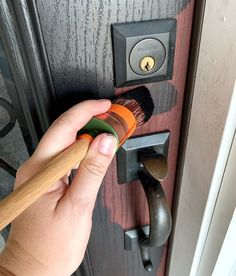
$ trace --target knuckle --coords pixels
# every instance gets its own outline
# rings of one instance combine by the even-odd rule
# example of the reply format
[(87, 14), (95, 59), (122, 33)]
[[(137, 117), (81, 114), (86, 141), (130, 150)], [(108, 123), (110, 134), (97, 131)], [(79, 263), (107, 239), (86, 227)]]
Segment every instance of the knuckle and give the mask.
[(97, 177), (103, 176), (106, 172), (106, 165), (104, 164), (100, 161), (96, 160), (97, 161), (90, 159), (86, 160), (83, 161), (83, 166), (89, 173), (90, 174), (91, 174)]
[(71, 113), (67, 112), (63, 114), (61, 116), (55, 120), (54, 124), (60, 125), (64, 125), (62, 126), (69, 124), (70, 124), (71, 121), (73, 121), (73, 117)]
[(22, 163), (18, 169), (17, 168), (16, 177), (19, 178), (20, 178), (24, 175), (25, 171), (25, 163), (23, 163), (23, 165)]
[(31, 158), (29, 158), (26, 162), (22, 163), (18, 169), (17, 168), (16, 177), (17, 182), (22, 182), (26, 180), (32, 173), (32, 170), (30, 164)]

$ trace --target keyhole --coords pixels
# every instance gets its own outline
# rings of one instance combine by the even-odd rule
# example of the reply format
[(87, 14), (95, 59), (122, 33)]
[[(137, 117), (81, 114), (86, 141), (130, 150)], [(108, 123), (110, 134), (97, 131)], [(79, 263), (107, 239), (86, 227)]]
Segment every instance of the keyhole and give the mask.
[(150, 70), (150, 66), (148, 61), (147, 64), (146, 63), (145, 67), (148, 72)]
[(141, 58), (140, 65), (140, 69), (145, 72), (149, 72), (154, 69), (155, 65), (155, 61), (154, 58), (150, 57), (151, 56), (148, 56), (144, 57), (142, 60)]

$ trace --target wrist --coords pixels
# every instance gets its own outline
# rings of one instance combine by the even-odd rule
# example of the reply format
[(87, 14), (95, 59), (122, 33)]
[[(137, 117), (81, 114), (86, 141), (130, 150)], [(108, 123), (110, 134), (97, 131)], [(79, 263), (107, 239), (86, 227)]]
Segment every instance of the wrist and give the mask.
[(36, 260), (32, 256), (17, 245), (7, 244), (7, 245), (3, 251), (0, 255), (0, 275), (9, 276), (20, 276), (24, 275), (27, 276), (50, 275), (50, 274), (47, 270), (41, 263)]

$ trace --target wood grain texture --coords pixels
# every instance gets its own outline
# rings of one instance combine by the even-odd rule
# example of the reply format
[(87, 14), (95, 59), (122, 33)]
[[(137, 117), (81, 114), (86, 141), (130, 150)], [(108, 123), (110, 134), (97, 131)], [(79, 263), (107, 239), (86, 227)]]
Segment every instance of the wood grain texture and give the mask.
[(110, 27), (112, 23), (166, 18), (175, 17), (177, 13), (183, 10), (190, 0), (171, 0), (167, 1), (159, 0), (119, 0), (115, 1), (107, 0), (87, 0), (69, 0), (71, 1), (51, 0), (47, 1), (37, 0), (37, 5), (48, 55), (57, 96), (59, 101), (65, 109), (76, 102), (89, 98), (108, 98), (114, 95), (113, 74), (113, 60), (112, 53), (111, 32)]
[(1, 72), (4, 77), (9, 96), (14, 107), (14, 111), (18, 119), (22, 134), (26, 143), (29, 153), (32, 154), (40, 138), (49, 126), (51, 114), (49, 114), (49, 106), (55, 97), (46, 56), (44, 45), (41, 34), (35, 5), (35, 1), (28, 1), (22, 0), (18, 1), (4, 0), (0, 2), (0, 31), (1, 41), (0, 45), (1, 55)]
[[(93, 270), (93, 276), (109, 276), (113, 275), (118, 276), (142, 276), (146, 275), (146, 271), (144, 270), (139, 250), (133, 251), (128, 251), (124, 250), (124, 242), (123, 238), (124, 234), (124, 228), (120, 225), (116, 223), (108, 223), (110, 220), (111, 211), (103, 206), (102, 200), (98, 200), (95, 208), (93, 222), (94, 228), (93, 226), (89, 244), (89, 252)], [(151, 250), (152, 261), (155, 268), (157, 268), (161, 260), (163, 248), (156, 248)], [(156, 269), (155, 269), (147, 275), (153, 276), (157, 275)], [(99, 198), (103, 197), (104, 187), (100, 190)], [(139, 213), (140, 208), (135, 212)]]
[[(170, 206), (172, 202), (181, 118), (190, 36), (194, 0), (179, 1), (173, 0), (119, 0), (115, 1), (107, 0), (72, 0), (68, 1), (56, 0), (37, 0), (37, 5), (51, 69), (59, 106), (61, 112), (78, 101), (89, 98), (108, 98), (132, 88), (115, 89), (114, 84), (112, 51), (110, 27), (112, 23), (177, 17), (177, 36), (173, 80), (148, 84), (155, 103), (155, 114), (149, 122), (135, 133), (142, 134), (166, 130), (171, 131), (168, 163), (169, 177), (163, 184)], [(121, 186), (117, 184), (116, 163), (115, 158), (104, 180), (104, 184), (99, 194), (94, 214), (94, 221), (92, 233), (89, 245), (89, 254), (94, 276), (141, 276), (146, 274), (141, 262), (140, 251), (128, 252), (123, 249), (123, 230), (148, 223), (148, 214), (146, 200), (140, 183), (136, 182)], [(156, 269), (159, 263), (162, 249), (151, 252)], [(165, 263), (165, 256), (162, 260), (158, 275), (164, 275)], [(148, 275), (157, 275), (155, 271)]]
[[(191, 21), (193, 9), (193, 3), (191, 3), (183, 12), (176, 17), (178, 22), (177, 33), (176, 50), (174, 71), (174, 75), (171, 84), (178, 89), (177, 99), (176, 104), (170, 112), (163, 113), (152, 117), (150, 121), (137, 131), (135, 134), (145, 134), (145, 133), (162, 131), (167, 129), (170, 130), (170, 139), (168, 161), (168, 177), (162, 184), (167, 196), (168, 201), (171, 207), (171, 205), (173, 194), (178, 147), (178, 141), (181, 119), (185, 79), (187, 68), (187, 63), (188, 57), (186, 54), (186, 50), (189, 46), (191, 29)], [(148, 209), (143, 190), (140, 183), (136, 182), (125, 185), (117, 185), (116, 164), (114, 159), (112, 166), (115, 170), (110, 170), (106, 176), (103, 194), (104, 205), (111, 211), (110, 215), (112, 221), (123, 226), (125, 230), (136, 226), (148, 223)], [(164, 275), (164, 261), (163, 261), (158, 275)], [(150, 84), (149, 86), (159, 86), (160, 83)], [(155, 106), (159, 106), (159, 103), (155, 101)]]

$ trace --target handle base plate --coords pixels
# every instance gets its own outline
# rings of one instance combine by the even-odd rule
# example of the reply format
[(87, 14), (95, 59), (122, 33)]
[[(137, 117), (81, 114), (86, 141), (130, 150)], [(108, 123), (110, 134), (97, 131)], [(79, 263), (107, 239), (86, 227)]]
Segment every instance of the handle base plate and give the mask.
[(123, 184), (134, 181), (139, 179), (138, 174), (140, 167), (139, 153), (144, 150), (154, 150), (158, 154), (162, 155), (163, 157), (167, 158), (168, 152), (169, 139), (170, 133), (168, 132), (163, 132), (161, 133), (157, 133), (149, 135), (134, 137), (126, 141), (117, 152), (117, 165), (118, 183)]
[(124, 246), (125, 250), (133, 251), (134, 250), (139, 250), (140, 246), (140, 240), (150, 237), (149, 236), (150, 225), (146, 225), (141, 227), (129, 230), (124, 231)]

